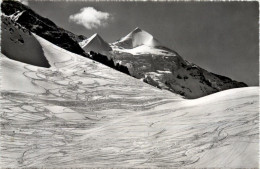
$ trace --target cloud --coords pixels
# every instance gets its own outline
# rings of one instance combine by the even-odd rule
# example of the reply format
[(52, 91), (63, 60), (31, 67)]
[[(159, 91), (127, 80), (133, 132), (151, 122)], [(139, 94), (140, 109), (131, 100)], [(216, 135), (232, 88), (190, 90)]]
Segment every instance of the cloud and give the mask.
[(69, 21), (75, 22), (76, 24), (83, 25), (85, 28), (90, 29), (101, 27), (105, 27), (108, 23), (109, 19), (110, 21), (112, 17), (111, 14), (105, 12), (99, 11), (92, 7), (85, 7), (81, 9), (80, 9), (79, 13), (74, 14), (69, 16)]

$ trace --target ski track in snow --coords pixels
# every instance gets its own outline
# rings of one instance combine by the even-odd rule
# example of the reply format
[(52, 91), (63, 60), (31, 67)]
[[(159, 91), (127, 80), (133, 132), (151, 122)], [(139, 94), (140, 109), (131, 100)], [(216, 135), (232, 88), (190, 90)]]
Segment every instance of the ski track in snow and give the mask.
[[(25, 65), (23, 75), (34, 85), (44, 89), (44, 93), (40, 94), (1, 90), (1, 99), (2, 110), (0, 115), (1, 125), (1, 144), (0, 165), (6, 167), (122, 167), (144, 167), (148, 168), (165, 167), (258, 167), (258, 108), (258, 88), (233, 89), (237, 91), (219, 96), (219, 100), (214, 100), (214, 95), (194, 100), (186, 100), (169, 92), (159, 90), (100, 64), (81, 57), (76, 58), (72, 53), (71, 57), (59, 62), (54, 62), (55, 68), (48, 69)], [(62, 56), (63, 50), (57, 51)], [(236, 161), (247, 161), (240, 164)], [(59, 49), (53, 47), (54, 51)]]

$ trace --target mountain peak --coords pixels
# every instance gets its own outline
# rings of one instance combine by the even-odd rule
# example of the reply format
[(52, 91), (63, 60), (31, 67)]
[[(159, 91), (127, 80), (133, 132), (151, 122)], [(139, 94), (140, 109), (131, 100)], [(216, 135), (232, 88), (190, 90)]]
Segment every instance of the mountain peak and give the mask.
[(142, 28), (136, 27), (133, 31), (128, 34), (129, 36), (131, 34), (142, 33), (140, 32), (144, 33), (149, 34), (151, 37), (152, 35), (146, 31), (141, 29)]
[(87, 39), (84, 45), (82, 45), (83, 48), (85, 52), (88, 52), (92, 50), (93, 51), (97, 52), (106, 51), (110, 51), (111, 49), (111, 48), (107, 42), (103, 40), (103, 38), (98, 34), (96, 33), (91, 36), (91, 37)]
[(103, 38), (97, 33), (96, 33), (91, 36), (101, 38)]
[(144, 31), (138, 27), (136, 27), (132, 32), (136, 31), (137, 32)]
[(151, 34), (143, 30), (138, 27), (124, 37), (122, 38), (118, 41), (114, 43), (115, 45), (130, 49), (130, 48), (134, 48), (139, 46), (144, 45), (152, 47), (159, 46), (160, 44), (158, 40), (154, 38)]
[(102, 39), (98, 33), (93, 34), (89, 39), (88, 37), (88, 41), (89, 41), (95, 38), (101, 38)]

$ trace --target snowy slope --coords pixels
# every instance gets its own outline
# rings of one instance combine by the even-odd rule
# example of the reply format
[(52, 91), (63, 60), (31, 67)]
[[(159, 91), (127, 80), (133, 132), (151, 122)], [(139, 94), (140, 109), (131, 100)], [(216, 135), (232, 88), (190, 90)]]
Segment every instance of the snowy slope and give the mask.
[(13, 91), (28, 92), (42, 93), (44, 91), (41, 87), (34, 85), (33, 80), (34, 78), (37, 79), (37, 76), (28, 77), (30, 76), (30, 71), (33, 70), (41, 70), (42, 68), (31, 65), (28, 65), (23, 63), (8, 59), (7, 57), (2, 54), (1, 63), (2, 68), (1, 73), (1, 78), (2, 80), (1, 85), (1, 90)]
[(48, 62), (43, 54), (42, 48), (38, 41), (35, 38), (31, 32), (26, 29), (16, 22), (18, 16), (19, 16), (24, 12), (20, 12), (10, 16), (5, 16), (4, 13), (1, 17), (2, 21), (1, 32), (2, 42), (1, 49), (3, 54), (12, 59), (20, 61), (34, 65), (44, 67), (48, 67), (50, 66)]
[(241, 82), (236, 82), (229, 78), (212, 73), (194, 64), (184, 60), (178, 53), (168, 48), (161, 45), (152, 35), (141, 29), (137, 28), (118, 41), (110, 44), (112, 48), (111, 54), (116, 62), (120, 62), (124, 65), (127, 66), (131, 75), (161, 89), (165, 89), (175, 93), (181, 94), (187, 98), (197, 98), (220, 91), (232, 88), (243, 87), (248, 86)]
[(89, 38), (80, 43), (79, 43), (81, 47), (82, 47), (85, 52), (87, 52), (94, 51), (99, 53), (104, 52), (111, 51), (112, 49), (109, 44), (102, 39), (103, 38), (98, 35), (99, 34), (95, 34), (93, 35)]
[[(39, 36), (34, 35), (42, 48), (44, 55), (52, 67), (48, 68), (41, 68), (12, 60), (1, 56), (1, 71), (5, 72), (0, 97), (2, 109), (0, 116), (1, 123), (0, 148), (0, 166), (16, 168), (21, 167), (56, 168), (87, 167), (148, 168), (197, 167), (254, 168), (258, 167), (258, 122), (259, 100), (258, 96), (259, 88), (255, 87), (228, 90), (198, 99), (186, 100), (166, 90), (160, 90), (131, 77), (88, 59), (72, 53), (52, 44)], [(33, 86), (33, 91), (26, 90)], [(12, 84), (15, 77), (17, 82)]]
[(157, 55), (172, 56), (176, 56), (176, 53), (170, 51), (166, 51), (162, 49), (158, 48), (155, 48), (151, 46), (144, 45), (136, 46), (138, 47), (127, 49), (129, 48), (123, 48), (120, 46), (115, 45), (117, 44), (111, 44), (111, 46), (115, 52), (120, 53), (128, 53), (134, 55), (155, 55), (153, 54)]

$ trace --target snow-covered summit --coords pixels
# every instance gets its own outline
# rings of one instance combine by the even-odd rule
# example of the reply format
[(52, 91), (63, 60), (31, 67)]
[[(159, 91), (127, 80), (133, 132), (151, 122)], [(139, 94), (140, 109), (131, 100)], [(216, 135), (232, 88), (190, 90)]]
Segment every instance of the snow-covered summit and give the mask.
[(131, 49), (139, 46), (144, 45), (152, 47), (160, 46), (160, 44), (158, 40), (154, 38), (151, 34), (143, 30), (138, 27), (124, 37), (122, 38), (118, 41), (114, 43), (114, 45), (129, 49)]
[(93, 51), (98, 52), (110, 51), (112, 50), (109, 44), (104, 40), (103, 39), (101, 36), (96, 33), (89, 38), (81, 42), (80, 45), (86, 53), (87, 52)]

